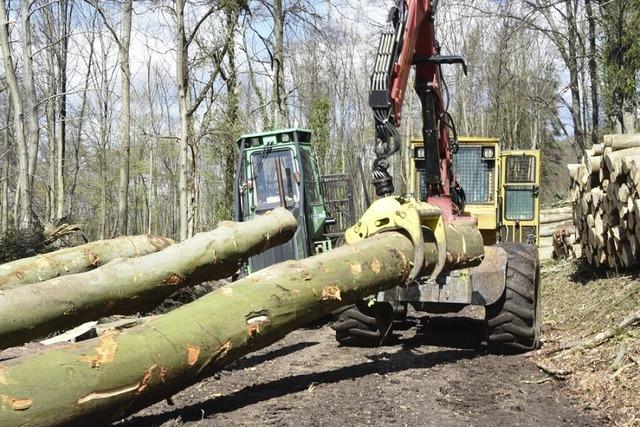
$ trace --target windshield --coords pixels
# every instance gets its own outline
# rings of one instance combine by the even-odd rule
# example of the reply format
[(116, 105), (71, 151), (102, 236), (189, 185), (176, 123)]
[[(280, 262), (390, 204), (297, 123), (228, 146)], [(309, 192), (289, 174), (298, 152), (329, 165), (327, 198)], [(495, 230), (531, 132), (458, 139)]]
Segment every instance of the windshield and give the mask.
[(251, 154), (251, 160), (253, 172), (253, 179), (255, 184), (254, 199), (257, 208), (272, 207), (282, 205), (278, 180), (277, 165), (279, 161), (282, 180), (282, 191), (285, 196), (287, 206), (297, 203), (299, 198), (297, 185), (295, 179), (292, 154), (290, 150), (282, 150), (278, 151), (258, 152)]

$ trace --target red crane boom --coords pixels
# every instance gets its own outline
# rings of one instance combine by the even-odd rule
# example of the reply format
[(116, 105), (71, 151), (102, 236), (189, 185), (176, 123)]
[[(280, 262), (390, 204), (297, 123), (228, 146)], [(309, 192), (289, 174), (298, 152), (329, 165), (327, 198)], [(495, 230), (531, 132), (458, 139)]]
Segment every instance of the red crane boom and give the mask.
[[(381, 35), (374, 71), (371, 80), (369, 103), (373, 110), (376, 124), (376, 160), (374, 164), (374, 185), (379, 196), (391, 195), (394, 191), (392, 179), (387, 170), (389, 166), (387, 158), (400, 149), (399, 127), (402, 119), (402, 109), (411, 67), (415, 65), (415, 89), (421, 101), (422, 106), (425, 159), (424, 179), (427, 190), (427, 202), (440, 207), (447, 222), (464, 209), (464, 193), (456, 181), (452, 168), (452, 156), (457, 150), (457, 137), (453, 121), (446, 110), (442, 94), (443, 81), (441, 70), (442, 64), (461, 64), (466, 75), (466, 64), (461, 56), (443, 56), (435, 35), (435, 17), (438, 1), (422, 0), (397, 0), (389, 15), (390, 28)], [(449, 134), (450, 129), (453, 135), (453, 142)]]

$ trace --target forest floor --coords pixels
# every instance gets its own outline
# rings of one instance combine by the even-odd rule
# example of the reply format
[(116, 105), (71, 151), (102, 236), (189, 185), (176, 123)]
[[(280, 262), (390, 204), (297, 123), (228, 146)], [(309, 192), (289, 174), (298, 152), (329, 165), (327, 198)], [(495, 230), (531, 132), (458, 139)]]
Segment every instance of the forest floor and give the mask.
[[(483, 324), (478, 313), (470, 310), (466, 316), (433, 316), (412, 312), (395, 345), (371, 349), (339, 347), (327, 323), (296, 331), (272, 346), (241, 359), (214, 378), (207, 379), (174, 396), (172, 405), (162, 402), (140, 412), (118, 424), (124, 426), (309, 425), (429, 425), (448, 426), (471, 425), (482, 426), (637, 425), (640, 421), (640, 370), (637, 361), (640, 354), (640, 334), (637, 328), (619, 331), (614, 338), (592, 349), (559, 352), (546, 356), (496, 356), (486, 354), (481, 341)], [(622, 318), (640, 307), (640, 281), (631, 276), (603, 277), (571, 261), (545, 263), (543, 270), (543, 343), (547, 346), (591, 335), (615, 324)], [(555, 372), (552, 376), (540, 370), (536, 364), (543, 365)]]

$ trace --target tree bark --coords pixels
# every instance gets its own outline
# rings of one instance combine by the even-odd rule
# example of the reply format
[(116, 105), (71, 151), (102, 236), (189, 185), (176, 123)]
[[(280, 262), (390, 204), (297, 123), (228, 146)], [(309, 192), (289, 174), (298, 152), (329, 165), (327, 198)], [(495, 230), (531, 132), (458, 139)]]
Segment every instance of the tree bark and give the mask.
[(40, 282), (59, 277), (84, 272), (104, 265), (116, 259), (142, 256), (159, 251), (175, 242), (160, 236), (150, 235), (142, 235), (140, 236), (127, 236), (116, 239), (92, 242), (85, 245), (62, 249), (57, 251), (15, 261), (0, 265), (0, 289), (16, 285)]
[(9, 158), (11, 153), (11, 149), (9, 135), (9, 124), (11, 120), (11, 102), (7, 99), (6, 117), (6, 124), (4, 129), (2, 132), (2, 138), (4, 145), (4, 158), (0, 160), (0, 171), (1, 169), (0, 178), (0, 235), (3, 235), (7, 231), (9, 219), (9, 167)]
[[(214, 292), (194, 302), (163, 316), (122, 332), (109, 333), (99, 338), (6, 362), (0, 365), (0, 394), (4, 395), (5, 409), (0, 412), (0, 423), (8, 425), (82, 425), (97, 421), (114, 421), (172, 395), (245, 355), (278, 341), (290, 332), (355, 300), (405, 282), (411, 268), (409, 260), (413, 259), (413, 249), (409, 240), (400, 233), (389, 232), (300, 261), (277, 264)], [(65, 384), (65, 393), (60, 393), (60, 384)]]
[(570, 81), (569, 84), (572, 100), (572, 107), (571, 112), (574, 129), (574, 133), (576, 141), (583, 151), (586, 149), (584, 139), (583, 124), (580, 112), (581, 108), (579, 85), (579, 72), (576, 43), (577, 35), (576, 19), (573, 9), (573, 0), (565, 0), (566, 19), (568, 28), (568, 32), (567, 36), (568, 46), (567, 52), (568, 56), (567, 66), (569, 70)]
[[(22, 51), (24, 58), (24, 98), (26, 106), (25, 111), (28, 129), (27, 136), (28, 168), (28, 180), (26, 184), (26, 189), (32, 197), (33, 193), (33, 184), (37, 163), (37, 159), (39, 143), (39, 116), (34, 74), (33, 63), (31, 26), (30, 18), (31, 14), (30, 7), (33, 2), (25, 1), (20, 3), (21, 17), (21, 41)], [(27, 228), (30, 228), (32, 222), (30, 218)]]
[(20, 344), (56, 331), (109, 315), (134, 313), (160, 302), (181, 288), (212, 280), (228, 277), (236, 272), (246, 258), (290, 240), (297, 228), (297, 223), (290, 212), (284, 209), (276, 209), (270, 214), (257, 217), (251, 221), (240, 223), (222, 222), (216, 230), (200, 234), (180, 244), (173, 245), (160, 252), (137, 258), (118, 261), (89, 272), (61, 277), (44, 282), (29, 284), (7, 289), (0, 300), (0, 346), (5, 347)]
[(274, 123), (276, 127), (285, 127), (288, 122), (287, 112), (285, 102), (285, 89), (284, 58), (284, 17), (283, 4), (282, 0), (274, 0), (273, 5), (275, 43), (274, 62), (275, 60), (274, 81), (274, 105), (275, 103)]
[(118, 40), (119, 50), (119, 59), (121, 71), (120, 93), (121, 99), (121, 145), (119, 194), (118, 209), (118, 213), (119, 235), (128, 235), (128, 208), (130, 157), (130, 85), (131, 81), (129, 55), (131, 31), (132, 11), (132, 0), (126, 0), (123, 5), (122, 31)]
[(592, 130), (591, 134), (592, 146), (598, 144), (599, 134), (599, 108), (598, 85), (598, 70), (597, 63), (598, 55), (596, 41), (596, 23), (591, 0), (585, 0), (585, 5), (588, 23), (589, 57), (588, 61), (590, 82), (592, 123)]
[(50, 223), (56, 216), (56, 151), (58, 148), (56, 127), (57, 128), (56, 106), (58, 105), (57, 97), (60, 97), (58, 79), (60, 69), (56, 66), (60, 63), (55, 59), (60, 55), (57, 51), (58, 47), (58, 35), (57, 31), (58, 23), (58, 19), (53, 10), (55, 6), (50, 4), (42, 10), (42, 31), (46, 45), (45, 49), (46, 57), (45, 100), (44, 104), (46, 125), (45, 126), (48, 153), (47, 157), (48, 179), (46, 187), (46, 193), (45, 220)]
[(61, 37), (60, 44), (60, 48), (57, 54), (57, 62), (59, 81), (59, 105), (58, 109), (60, 118), (59, 135), (57, 142), (56, 185), (56, 201), (55, 212), (58, 219), (62, 218), (65, 213), (65, 163), (66, 145), (67, 93), (67, 68), (69, 25), (70, 15), (69, 4), (69, 0), (61, 0), (59, 3), (60, 17), (60, 31)]
[(189, 200), (188, 187), (190, 162), (189, 161), (189, 132), (190, 128), (189, 124), (187, 102), (188, 78), (187, 61), (188, 63), (188, 49), (185, 30), (184, 15), (184, 10), (185, 4), (184, 0), (177, 0), (175, 6), (177, 21), (177, 45), (176, 74), (178, 90), (178, 102), (180, 117), (179, 170), (179, 207), (180, 229), (180, 240), (187, 240), (188, 234)]
[(235, 59), (235, 35), (239, 12), (239, 8), (236, 4), (232, 3), (225, 12), (226, 18), (227, 32), (230, 36), (227, 41), (227, 50), (228, 70), (226, 75), (227, 97), (227, 118), (226, 122), (227, 130), (227, 140), (225, 141), (224, 154), (225, 169), (224, 178), (224, 217), (231, 218), (233, 214), (234, 190), (234, 183), (236, 168), (236, 156), (235, 148), (236, 144), (239, 115), (238, 85), (237, 70)]

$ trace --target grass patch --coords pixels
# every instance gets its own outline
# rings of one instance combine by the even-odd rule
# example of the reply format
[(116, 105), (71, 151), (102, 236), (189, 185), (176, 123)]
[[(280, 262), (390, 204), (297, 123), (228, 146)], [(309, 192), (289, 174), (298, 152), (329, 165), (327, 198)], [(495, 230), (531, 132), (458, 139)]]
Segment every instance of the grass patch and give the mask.
[[(542, 285), (542, 310), (543, 320), (542, 333), (543, 345), (549, 346), (588, 337), (616, 326), (621, 320), (640, 309), (640, 272), (617, 273), (595, 270), (577, 261), (560, 260), (544, 263), (541, 271)], [(640, 325), (619, 330), (613, 338), (594, 348), (559, 352), (545, 357), (541, 361), (558, 369), (571, 371), (568, 381), (572, 392), (589, 406), (602, 411), (610, 417), (612, 424), (624, 426), (640, 425), (640, 336)]]

